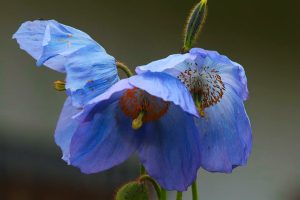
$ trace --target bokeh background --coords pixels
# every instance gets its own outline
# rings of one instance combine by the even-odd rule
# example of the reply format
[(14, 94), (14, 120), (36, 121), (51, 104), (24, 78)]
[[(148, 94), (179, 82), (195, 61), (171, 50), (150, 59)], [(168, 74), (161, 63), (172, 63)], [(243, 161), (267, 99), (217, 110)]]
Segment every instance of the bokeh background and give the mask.
[[(62, 75), (45, 68), (36, 68), (34, 60), (18, 47), (17, 43), (10, 38), (22, 22), (39, 18), (52, 19), (85, 31), (106, 48), (109, 53), (132, 67), (179, 52), (182, 41), (182, 30), (187, 14), (196, 1), (192, 0), (173, 1), (169, 0), (99, 0), (71, 1), (53, 0), (49, 1), (33, 0), (1, 0), (0, 15), (0, 190), (0, 200), (95, 200), (108, 200), (113, 199), (114, 192), (121, 184), (135, 178), (138, 173), (138, 161), (134, 158), (106, 172), (94, 175), (84, 175), (74, 168), (65, 164), (60, 158), (61, 154), (53, 139), (53, 134), (59, 114), (65, 98), (65, 94), (54, 91), (52, 84), (53, 80), (62, 79)], [(198, 179), (201, 200), (254, 200), (300, 200), (300, 135), (299, 126), (300, 122), (299, 103), (300, 72), (299, 59), (300, 54), (299, 30), (300, 24), (299, 13), (299, 1), (253, 0), (249, 1), (233, 0), (209, 0), (209, 13), (206, 25), (197, 45), (206, 49), (217, 50), (243, 65), (246, 70), (249, 82), (250, 98), (246, 103), (247, 110), (252, 122), (254, 139), (253, 152), (246, 167), (236, 169), (232, 175), (213, 174), (200, 170)], [(192, 199), (188, 193), (183, 198)]]

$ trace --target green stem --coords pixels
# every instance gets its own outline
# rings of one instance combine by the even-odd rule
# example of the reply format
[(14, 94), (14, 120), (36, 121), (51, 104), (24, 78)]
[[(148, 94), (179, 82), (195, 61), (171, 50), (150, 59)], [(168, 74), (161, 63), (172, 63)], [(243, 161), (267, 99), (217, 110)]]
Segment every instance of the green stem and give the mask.
[(147, 173), (143, 165), (141, 165), (140, 168), (140, 175), (146, 175)]
[(148, 181), (152, 184), (157, 194), (158, 199), (162, 198), (161, 197), (161, 191), (160, 187), (156, 181), (151, 177), (148, 175), (141, 175), (143, 176), (139, 177), (139, 180), (140, 182), (148, 180), (146, 181)]
[(167, 200), (167, 191), (165, 189), (161, 188), (161, 196), (160, 200)]
[(117, 61), (116, 64), (117, 68), (123, 71), (124, 71), (127, 76), (128, 77), (134, 76), (133, 75), (133, 74), (131, 70), (130, 71), (129, 67), (122, 63)]
[(192, 197), (193, 200), (198, 200), (198, 191), (197, 184), (197, 180), (195, 180), (192, 185), (192, 195), (193, 199)]
[(176, 200), (182, 200), (182, 192), (177, 191)]

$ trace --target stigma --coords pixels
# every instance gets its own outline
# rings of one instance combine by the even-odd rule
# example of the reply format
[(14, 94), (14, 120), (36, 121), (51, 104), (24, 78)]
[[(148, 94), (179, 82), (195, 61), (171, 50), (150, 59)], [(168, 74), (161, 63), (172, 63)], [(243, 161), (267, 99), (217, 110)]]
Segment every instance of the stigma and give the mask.
[(140, 112), (140, 113), (137, 118), (135, 118), (132, 122), (132, 128), (135, 130), (137, 130), (142, 127), (143, 123), (143, 118), (145, 114), (144, 112)]
[(165, 115), (168, 110), (169, 106), (169, 102), (167, 102), (162, 99), (149, 94), (145, 91), (138, 88), (134, 88), (126, 91), (124, 93), (121, 97), (120, 100), (119, 104), (121, 109), (125, 115), (133, 120), (132, 123), (132, 127), (135, 131), (136, 130), (142, 127), (145, 122), (148, 122), (158, 120), (163, 116)]

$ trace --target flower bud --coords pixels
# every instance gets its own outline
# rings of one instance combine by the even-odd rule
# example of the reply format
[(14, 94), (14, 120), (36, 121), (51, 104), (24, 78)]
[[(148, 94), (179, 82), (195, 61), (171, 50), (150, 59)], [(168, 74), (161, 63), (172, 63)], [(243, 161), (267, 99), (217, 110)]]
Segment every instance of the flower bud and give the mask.
[(192, 10), (187, 22), (184, 34), (184, 41), (183, 52), (187, 52), (190, 50), (197, 39), (205, 22), (207, 13), (207, 0), (200, 0), (200, 1)]
[(115, 197), (115, 200), (149, 200), (149, 195), (147, 190), (145, 184), (134, 181), (135, 182), (130, 182), (121, 187), (118, 191)]

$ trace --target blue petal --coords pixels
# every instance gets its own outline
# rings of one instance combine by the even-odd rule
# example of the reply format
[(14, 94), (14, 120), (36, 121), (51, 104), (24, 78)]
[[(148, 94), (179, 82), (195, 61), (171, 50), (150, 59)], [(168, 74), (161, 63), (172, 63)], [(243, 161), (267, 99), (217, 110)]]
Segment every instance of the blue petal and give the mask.
[(136, 72), (139, 74), (147, 72), (163, 72), (168, 74), (174, 77), (176, 77), (182, 72), (189, 68), (195, 68), (199, 70), (204, 67), (214, 68), (219, 71), (219, 75), (222, 77), (222, 81), (227, 84), (231, 85), (239, 96), (245, 100), (249, 97), (248, 96), (247, 79), (243, 67), (239, 64), (230, 60), (227, 56), (221, 55), (215, 51), (211, 51), (198, 48), (190, 49), (190, 52), (186, 54), (178, 54), (172, 55), (164, 59), (152, 62), (147, 65), (137, 67)]
[(61, 72), (65, 72), (65, 68), (64, 64), (66, 56), (78, 50), (83, 47), (91, 46), (99, 52), (105, 52), (105, 50), (96, 42), (86, 34), (81, 31), (76, 29), (59, 23), (54, 20), (35, 20), (34, 22), (29, 21), (22, 24), (18, 31), (12, 37), (17, 40), (20, 45), (20, 47), (30, 54), (33, 57), (37, 60), (37, 65), (41, 65), (43, 64), (57, 71)]
[[(171, 102), (181, 107), (184, 111), (193, 115), (199, 118), (199, 115), (192, 98), (189, 92), (186, 88), (180, 81), (173, 77), (163, 73), (153, 73), (149, 72), (143, 74), (130, 77), (131, 78), (121, 80), (110, 88), (106, 92), (90, 101), (88, 104), (93, 104), (110, 99), (113, 96), (119, 96), (124, 90), (133, 88), (134, 87), (144, 90), (148, 93), (154, 96), (161, 98), (166, 101)], [(115, 99), (116, 97), (112, 98)]]
[(87, 102), (96, 96), (102, 93), (119, 80), (115, 60), (112, 56), (108, 55), (102, 47), (86, 34), (79, 30), (59, 23), (53, 20), (45, 21), (37, 20), (32, 22), (25, 22), (14, 35), (13, 38), (16, 38), (21, 47), (36, 59), (39, 65), (43, 64), (57, 71), (67, 73), (66, 82), (67, 82), (66, 87), (68, 91), (68, 94), (72, 96), (73, 105), (77, 107), (82, 107)]
[(107, 90), (107, 91), (91, 100), (87, 103), (85, 108), (89, 108), (94, 106), (94, 105), (99, 103), (108, 105), (109, 104), (119, 99), (122, 94), (123, 94), (125, 90), (129, 89), (133, 89), (131, 88), (135, 87), (129, 84), (129, 79), (123, 79), (119, 81)]
[(73, 116), (77, 115), (80, 111), (72, 105), (72, 102), (70, 96), (65, 102), (58, 122), (55, 133), (55, 140), (57, 145), (61, 148), (63, 155), (62, 159), (69, 163), (70, 151), (70, 145), (73, 135), (79, 124), (79, 122), (77, 119), (73, 119)]
[(187, 89), (178, 79), (163, 73), (155, 73), (147, 72), (149, 73), (144, 73), (137, 76), (131, 77), (128, 82), (135, 87), (139, 88), (145, 91), (154, 96), (161, 98), (166, 101), (171, 102), (181, 107), (185, 111), (197, 117), (199, 116), (192, 97)]
[(246, 165), (252, 146), (252, 135), (251, 126), (248, 117), (244, 108), (243, 101), (229, 85), (225, 85), (226, 89), (223, 97), (219, 103), (205, 109), (205, 117), (200, 119), (195, 120), (201, 136), (201, 141), (200, 145), (201, 149), (201, 164), (203, 168), (211, 172), (221, 172), (230, 173), (236, 166)]
[[(20, 46), (20, 48), (24, 50), (34, 58), (38, 60), (42, 54), (43, 49), (43, 45), (42, 45), (45, 33), (46, 28), (49, 22), (47, 21), (43, 21), (37, 20), (32, 22), (28, 21), (22, 24), (18, 30), (13, 36), (13, 39), (16, 39)], [(63, 70), (63, 66), (62, 68), (59, 70)]]
[(66, 80), (66, 88), (71, 91), (71, 95), (73, 100), (74, 105), (81, 106), (93, 98), (101, 94), (109, 88), (115, 83), (119, 80), (119, 78), (114, 58), (104, 52), (98, 52), (90, 46), (87, 46), (73, 53), (66, 57), (66, 63), (65, 63), (67, 75)]
[(172, 75), (176, 77), (180, 72), (184, 71), (188, 62), (194, 60), (195, 58), (195, 56), (191, 56), (190, 54), (173, 54), (175, 55), (171, 55), (166, 58), (160, 60), (154, 61), (146, 65), (140, 66), (136, 68), (136, 72), (137, 74), (141, 74), (147, 72), (165, 72)]
[(139, 149), (139, 157), (151, 177), (155, 178), (162, 187), (169, 190), (185, 191), (192, 183), (196, 179), (197, 171), (200, 165), (200, 155), (199, 142), (200, 144), (199, 136), (194, 123), (193, 116), (186, 114), (179, 106), (172, 105), (169, 109), (168, 113), (158, 121), (145, 124), (137, 134), (145, 134), (140, 148)]
[(85, 110), (81, 117), (84, 116), (78, 128), (73, 137), (71, 145), (71, 155), (70, 160), (72, 165), (80, 168), (82, 172), (87, 174), (94, 173), (108, 169), (125, 161), (138, 147), (140, 143), (139, 140), (139, 135), (134, 133), (131, 127), (131, 120), (124, 116), (123, 112), (119, 110), (119, 102), (117, 101), (108, 105), (99, 103), (93, 108)]
[(247, 80), (244, 69), (241, 65), (233, 61), (232, 61), (227, 57), (223, 55), (220, 55), (218, 52), (205, 50), (203, 49), (195, 48), (190, 51), (190, 54), (195, 55), (197, 55), (197, 59), (194, 61), (199, 64), (197, 65), (204, 66), (218, 70), (223, 82), (226, 84), (230, 85), (234, 90), (243, 100), (247, 100), (248, 98), (248, 94), (249, 94), (247, 86)]

